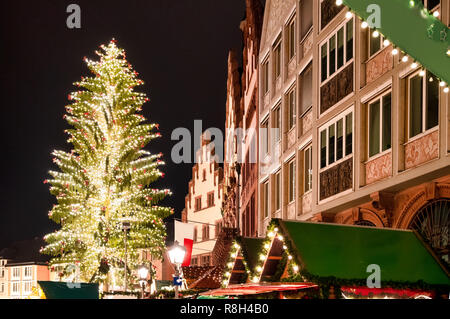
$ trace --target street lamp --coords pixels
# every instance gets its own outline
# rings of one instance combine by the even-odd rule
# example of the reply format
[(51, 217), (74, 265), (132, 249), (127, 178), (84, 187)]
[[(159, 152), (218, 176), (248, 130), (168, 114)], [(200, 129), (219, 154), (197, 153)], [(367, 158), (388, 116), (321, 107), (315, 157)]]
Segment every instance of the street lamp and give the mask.
[(140, 280), (142, 291), (142, 299), (144, 299), (145, 293), (145, 284), (147, 280), (147, 277), (149, 272), (149, 268), (144, 265), (142, 265), (138, 270), (138, 272)]
[[(175, 279), (178, 280), (180, 279), (180, 267), (184, 260), (184, 258), (186, 253), (186, 249), (185, 247), (180, 245), (176, 240), (174, 244), (174, 245), (170, 247), (169, 251), (168, 252), (171, 263), (175, 265)], [(178, 290), (179, 285), (177, 281), (175, 284), (175, 299), (179, 299)]]

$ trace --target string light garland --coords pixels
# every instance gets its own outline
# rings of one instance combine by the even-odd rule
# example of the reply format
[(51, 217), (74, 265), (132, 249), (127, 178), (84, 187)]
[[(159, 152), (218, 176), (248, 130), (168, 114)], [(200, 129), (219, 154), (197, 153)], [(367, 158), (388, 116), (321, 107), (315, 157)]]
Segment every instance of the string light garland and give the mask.
[[(440, 16), (440, 12), (437, 10), (433, 12), (425, 8), (421, 9), (421, 13), (424, 18), (430, 17), (437, 20)], [(391, 42), (388, 38), (375, 29), (372, 33), (373, 38), (377, 38), (381, 35), (384, 38), (383, 43), (385, 47), (390, 46)], [(441, 81), (441, 83), (445, 83), (440, 85), (443, 89), (443, 93), (449, 93), (450, 89), (445, 82)], [(360, 17), (361, 23), (361, 29), (367, 29), (370, 25)], [(345, 15), (347, 19), (353, 16), (353, 13), (350, 7), (349, 10)], [(395, 46), (392, 50), (392, 55), (395, 56), (399, 54), (399, 50)], [(409, 3), (410, 8), (415, 8), (416, 4), (415, 0), (410, 0)], [(415, 60), (411, 65), (411, 69), (416, 69), (419, 65)], [(405, 54), (402, 58), (402, 62), (409, 62), (409, 57), (403, 52)], [(343, 0), (336, 0), (336, 5), (339, 6), (343, 5)], [(450, 46), (446, 51), (446, 55), (450, 58)], [(441, 41), (444, 36), (444, 40), (447, 36), (447, 33), (445, 32), (443, 37), (441, 30)], [(432, 30), (428, 30), (428, 32), (432, 32)]]
[[(102, 45), (96, 53), (99, 57), (98, 62), (85, 57), (84, 60), (94, 77), (84, 77), (73, 85), (80, 89), (68, 95), (71, 104), (67, 106), (64, 118), (72, 127), (64, 132), (69, 136), (68, 141), (73, 147), (72, 152), (53, 151), (53, 162), (59, 167), (59, 171), (49, 171), (52, 178), (43, 182), (50, 185), (50, 193), (56, 197), (57, 202), (48, 214), (49, 218), (61, 225), (60, 229), (43, 237), (48, 244), (41, 249), (41, 253), (53, 256), (49, 267), (62, 267), (61, 277), (71, 276), (69, 265), (76, 263), (80, 267), (80, 281), (106, 283), (110, 280), (123, 283), (125, 254), (123, 224), (128, 221), (131, 227), (127, 236), (127, 269), (129, 273), (139, 265), (140, 250), (146, 249), (156, 258), (161, 258), (165, 247), (166, 230), (163, 219), (173, 213), (173, 209), (156, 205), (171, 193), (170, 189), (150, 189), (149, 185), (165, 175), (158, 168), (164, 165), (161, 154), (153, 154), (143, 149), (149, 142), (162, 136), (157, 132), (159, 124), (147, 124), (144, 116), (139, 113), (148, 99), (145, 94), (133, 90), (145, 83), (137, 78), (138, 74), (126, 60), (126, 53), (116, 45), (113, 39), (108, 45)], [(129, 275), (130, 283), (137, 278)]]

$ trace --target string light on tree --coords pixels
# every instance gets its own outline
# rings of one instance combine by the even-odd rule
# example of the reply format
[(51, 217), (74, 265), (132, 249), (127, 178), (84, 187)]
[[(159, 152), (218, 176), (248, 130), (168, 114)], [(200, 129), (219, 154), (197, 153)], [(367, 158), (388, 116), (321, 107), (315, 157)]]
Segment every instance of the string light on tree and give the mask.
[[(161, 160), (162, 154), (153, 154), (143, 149), (149, 142), (161, 136), (156, 131), (159, 125), (145, 123), (145, 118), (139, 113), (144, 103), (148, 101), (146, 95), (133, 90), (144, 83), (126, 60), (124, 51), (113, 40), (107, 45), (102, 45), (96, 53), (99, 57), (98, 61), (83, 58), (94, 77), (84, 77), (74, 85), (80, 89), (68, 95), (71, 105), (66, 107), (65, 120), (73, 127), (65, 131), (69, 136), (68, 141), (73, 147), (72, 152), (53, 151), (54, 163), (59, 167), (59, 171), (50, 171), (51, 179), (43, 182), (51, 184), (50, 191), (57, 199), (57, 203), (49, 213), (49, 218), (61, 225), (60, 229), (44, 237), (47, 244), (40, 252), (53, 256), (50, 265), (64, 267), (63, 276), (68, 276), (69, 265), (79, 262), (81, 281), (107, 283), (109, 277), (117, 275), (117, 282), (123, 278), (125, 251), (122, 226), (123, 222), (129, 222), (131, 227), (128, 231), (127, 260), (128, 272), (138, 266), (140, 249), (146, 249), (156, 258), (161, 258), (165, 248), (165, 239), (166, 233), (163, 219), (174, 212), (171, 208), (155, 205), (172, 192), (169, 190), (149, 189), (150, 185), (164, 175), (158, 168), (165, 163)], [(136, 278), (127, 275), (131, 283)]]

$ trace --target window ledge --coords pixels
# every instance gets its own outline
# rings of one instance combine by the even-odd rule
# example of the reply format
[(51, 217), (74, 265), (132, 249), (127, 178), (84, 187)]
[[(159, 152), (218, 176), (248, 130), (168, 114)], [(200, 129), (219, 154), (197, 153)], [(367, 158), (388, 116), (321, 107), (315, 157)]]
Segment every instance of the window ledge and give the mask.
[(434, 133), (434, 132), (439, 130), (439, 125), (436, 126), (436, 127), (429, 129), (413, 137), (408, 139), (409, 140), (402, 145), (405, 146), (418, 140), (430, 134)]
[(366, 164), (386, 155), (392, 152), (392, 147), (380, 153), (376, 154), (371, 157), (366, 161), (363, 163)]

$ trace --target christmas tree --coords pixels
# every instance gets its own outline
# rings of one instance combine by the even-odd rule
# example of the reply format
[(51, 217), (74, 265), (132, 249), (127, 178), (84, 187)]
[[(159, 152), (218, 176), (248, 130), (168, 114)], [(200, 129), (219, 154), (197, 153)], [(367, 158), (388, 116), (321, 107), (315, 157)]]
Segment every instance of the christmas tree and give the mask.
[(83, 78), (74, 84), (81, 89), (70, 94), (67, 98), (73, 103), (66, 107), (67, 114), (63, 116), (72, 128), (66, 131), (73, 148), (71, 152), (55, 151), (53, 160), (61, 171), (50, 171), (51, 179), (43, 182), (51, 184), (50, 191), (57, 199), (57, 203), (49, 213), (49, 218), (62, 226), (59, 230), (44, 237), (47, 245), (41, 249), (42, 253), (53, 256), (50, 263), (52, 267), (59, 266), (62, 270), (59, 276), (70, 276), (77, 267), (81, 281), (103, 282), (107, 279), (117, 282), (124, 277), (125, 251), (123, 224), (130, 223), (127, 239), (127, 272), (132, 281), (132, 270), (138, 266), (140, 249), (145, 249), (157, 258), (161, 258), (165, 245), (165, 227), (162, 219), (173, 213), (172, 208), (156, 206), (170, 191), (149, 188), (151, 184), (164, 175), (158, 168), (165, 163), (161, 161), (162, 154), (153, 154), (143, 149), (150, 141), (161, 136), (158, 132), (158, 124), (146, 124), (144, 116), (139, 114), (144, 103), (148, 100), (145, 94), (133, 91), (144, 82), (137, 78), (138, 74), (126, 60), (125, 51), (116, 46), (114, 39), (107, 46), (101, 45), (101, 51), (96, 51), (100, 61), (84, 59), (89, 69), (96, 76)]

